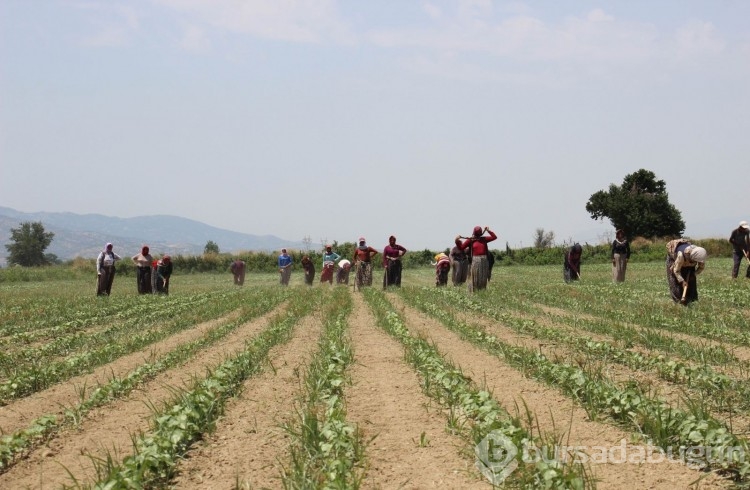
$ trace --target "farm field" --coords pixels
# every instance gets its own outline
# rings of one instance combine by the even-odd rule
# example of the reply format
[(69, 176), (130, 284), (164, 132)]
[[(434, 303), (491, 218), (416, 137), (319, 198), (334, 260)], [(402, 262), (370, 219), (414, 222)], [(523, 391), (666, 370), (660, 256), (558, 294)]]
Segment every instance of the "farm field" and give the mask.
[(404, 270), (403, 288), (383, 291), (379, 286), (356, 292), (349, 286), (303, 286), (301, 270), (294, 271), (291, 287), (281, 288), (276, 275), (249, 273), (244, 287), (233, 287), (231, 275), (174, 275), (169, 296), (137, 296), (134, 278), (116, 277), (111, 298), (95, 298), (93, 280), (0, 283), (0, 488), (493, 488), (491, 481), (511, 487), (548, 488), (737, 488), (750, 484), (750, 280), (730, 278), (731, 260), (710, 260), (699, 280), (699, 301), (687, 308), (670, 302), (663, 263), (629, 264), (627, 282), (613, 285), (609, 265), (583, 265), (581, 282), (563, 284), (561, 267), (496, 267), (488, 290), (470, 296), (463, 287), (435, 288), (433, 270)]

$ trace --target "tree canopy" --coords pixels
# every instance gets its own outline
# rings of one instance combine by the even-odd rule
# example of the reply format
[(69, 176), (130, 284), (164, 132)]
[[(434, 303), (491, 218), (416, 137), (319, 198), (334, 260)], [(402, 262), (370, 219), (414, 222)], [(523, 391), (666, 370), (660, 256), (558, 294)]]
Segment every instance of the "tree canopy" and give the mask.
[(220, 250), (218, 244), (211, 240), (209, 240), (206, 244), (204, 248), (204, 254), (219, 254)]
[(45, 232), (42, 222), (22, 222), (18, 228), (11, 228), (11, 232), (10, 243), (5, 245), (8, 252), (7, 262), (9, 265), (32, 266), (36, 266), (49, 265), (51, 256), (47, 256), (44, 252), (51, 243), (55, 233)]
[(665, 182), (657, 179), (654, 173), (648, 170), (641, 169), (634, 173), (626, 175), (621, 186), (611, 184), (608, 191), (601, 190), (591, 195), (585, 209), (590, 213), (592, 219), (601, 219), (608, 218), (616, 229), (622, 229), (628, 238), (632, 238), (636, 236), (651, 237), (664, 237), (681, 236), (685, 228), (685, 224), (679, 211), (669, 202)]

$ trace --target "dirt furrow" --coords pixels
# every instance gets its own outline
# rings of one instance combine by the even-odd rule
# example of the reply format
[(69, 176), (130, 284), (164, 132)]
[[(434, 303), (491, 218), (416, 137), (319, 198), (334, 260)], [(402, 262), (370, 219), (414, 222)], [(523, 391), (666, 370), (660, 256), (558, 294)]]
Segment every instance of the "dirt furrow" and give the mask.
[(186, 386), (194, 377), (204, 377), (207, 369), (218, 364), (228, 356), (243, 349), (245, 342), (266, 327), (271, 316), (281, 310), (283, 306), (242, 326), (217, 344), (203, 351), (183, 366), (164, 372), (125, 399), (118, 400), (98, 410), (93, 411), (77, 430), (65, 431), (46, 445), (31, 452), (29, 456), (0, 476), (0, 488), (57, 488), (64, 484), (72, 484), (70, 473), (80, 482), (91, 481), (96, 475), (92, 458), (105, 458), (109, 453), (117, 462), (133, 452), (131, 434), (149, 429), (149, 421), (152, 414), (150, 406), (160, 407), (172, 398), (175, 389)]
[(223, 324), (236, 318), (240, 310), (220, 318), (199, 324), (192, 328), (181, 332), (161, 341), (95, 369), (92, 373), (75, 377), (27, 397), (17, 400), (10, 404), (0, 408), (0, 428), (7, 434), (26, 427), (34, 420), (44, 415), (51, 414), (63, 414), (63, 406), (69, 406), (81, 402), (77, 388), (85, 386), (89, 388), (95, 387), (100, 383), (107, 383), (112, 376), (123, 376), (145, 362), (153, 356), (158, 357), (182, 344), (195, 340), (209, 331)]
[(446, 420), (438, 405), (422, 394), (416, 374), (405, 361), (403, 347), (376, 326), (374, 318), (360, 296), (354, 294), (355, 307), (350, 321), (356, 363), (351, 367), (352, 386), (346, 390), (348, 420), (358, 425), (366, 441), (372, 439), (367, 448), (367, 469), (362, 488), (462, 488), (488, 488), (487, 482), (480, 479), (471, 459), (462, 457), (460, 453), (465, 444), (461, 438), (447, 433)]
[(318, 340), (322, 331), (322, 319), (308, 316), (296, 329), (293, 337), (288, 344), (274, 347), (268, 354), (272, 369), (265, 369), (262, 374), (245, 382), (241, 395), (227, 404), (225, 415), (217, 422), (217, 430), (191, 451), (180, 465), (179, 474), (173, 488), (187, 489), (222, 488), (278, 488), (282, 486), (280, 480), (281, 466), (287, 459), (288, 436), (282, 427), (283, 423), (291, 419), (295, 412), (295, 401), (304, 371), (318, 347)]
[[(501, 360), (462, 340), (438, 322), (407, 306), (395, 295), (388, 296), (402, 312), (410, 329), (431, 339), (443, 353), (478, 383), (484, 383), (502, 405), (512, 413), (516, 404), (520, 407), (526, 406), (536, 418), (534, 433), (557, 433), (565, 446), (583, 446), (591, 457), (591, 470), (602, 488), (686, 488), (704, 475), (675, 461), (649, 462), (641, 464), (623, 462), (616, 457), (598, 457), (611, 451), (613, 456), (622, 454), (637, 455), (646, 448), (630, 442), (633, 435), (613, 426), (590, 420), (584, 410), (559, 391), (527, 378)], [(699, 483), (699, 488), (725, 488), (730, 486), (728, 482), (717, 477), (710, 475)]]

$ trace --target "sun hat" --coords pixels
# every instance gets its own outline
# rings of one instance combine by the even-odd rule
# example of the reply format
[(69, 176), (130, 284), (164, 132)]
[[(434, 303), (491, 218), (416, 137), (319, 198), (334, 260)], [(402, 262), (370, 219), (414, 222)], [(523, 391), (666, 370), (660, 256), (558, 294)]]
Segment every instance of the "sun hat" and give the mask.
[(740, 228), (748, 229), (749, 226), (747, 221), (744, 220), (740, 222), (739, 225)]

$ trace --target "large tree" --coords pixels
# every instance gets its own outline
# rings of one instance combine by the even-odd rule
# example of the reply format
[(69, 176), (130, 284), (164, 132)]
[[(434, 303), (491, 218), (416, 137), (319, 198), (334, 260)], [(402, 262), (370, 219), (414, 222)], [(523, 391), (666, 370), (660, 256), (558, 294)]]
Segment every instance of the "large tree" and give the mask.
[(10, 244), (4, 245), (9, 253), (7, 259), (8, 265), (33, 266), (49, 265), (51, 256), (47, 256), (44, 252), (51, 243), (55, 233), (45, 232), (42, 222), (22, 222), (19, 228), (11, 228)]
[(625, 177), (621, 186), (611, 184), (608, 191), (602, 190), (592, 194), (586, 205), (586, 209), (593, 219), (603, 219), (607, 217), (616, 229), (623, 229), (628, 239), (636, 236), (651, 237), (669, 237), (682, 235), (685, 225), (680, 212), (669, 202), (665, 182), (657, 179), (654, 173), (643, 168), (634, 173), (630, 174)]

